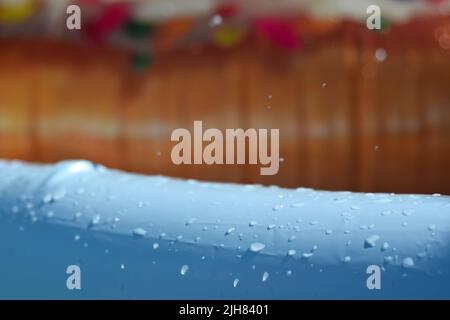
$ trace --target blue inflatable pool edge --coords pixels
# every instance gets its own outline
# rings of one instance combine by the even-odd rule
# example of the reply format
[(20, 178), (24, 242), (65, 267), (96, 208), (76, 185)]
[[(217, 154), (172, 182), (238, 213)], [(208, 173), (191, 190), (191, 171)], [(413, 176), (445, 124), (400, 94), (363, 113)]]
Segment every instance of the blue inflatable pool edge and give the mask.
[(53, 165), (41, 165), (12, 161), (0, 161), (0, 299), (450, 299), (450, 197), (441, 195), (405, 195), (318, 191), (306, 188), (288, 189), (271, 186), (228, 184), (129, 174), (81, 160), (63, 162)]

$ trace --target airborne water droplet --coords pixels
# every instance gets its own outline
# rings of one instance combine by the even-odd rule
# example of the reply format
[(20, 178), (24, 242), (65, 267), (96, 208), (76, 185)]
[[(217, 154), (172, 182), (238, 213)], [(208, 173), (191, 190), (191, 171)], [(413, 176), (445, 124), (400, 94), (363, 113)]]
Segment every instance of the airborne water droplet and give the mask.
[(188, 271), (189, 270), (189, 266), (188, 265), (184, 265), (182, 266), (180, 271), (181, 275), (185, 275)]
[(257, 224), (257, 222), (255, 221), (250, 221), (249, 226), (252, 227), (256, 226)]
[(233, 283), (233, 287), (237, 287), (238, 283), (239, 283), (239, 279), (235, 278), (237, 279), (234, 279)]
[(268, 272), (264, 272), (262, 278), (262, 282), (266, 282), (269, 277), (269, 273)]
[(331, 235), (333, 232), (333, 231), (329, 229), (330, 230), (326, 230), (325, 234), (327, 235)]
[(268, 225), (267, 230), (271, 230), (275, 228), (277, 226), (273, 224), (270, 225), (269, 226)]
[(250, 251), (253, 252), (257, 253), (261, 251), (265, 248), (265, 245), (261, 243), (257, 242), (253, 243), (252, 243), (249, 248)]
[(349, 256), (345, 256), (344, 258), (344, 262), (348, 263), (349, 262), (351, 261), (351, 257)]
[(291, 270), (287, 270), (286, 274), (289, 278), (292, 274), (292, 271)]
[(381, 251), (385, 251), (390, 247), (389, 243), (385, 242), (384, 241), (381, 247)]

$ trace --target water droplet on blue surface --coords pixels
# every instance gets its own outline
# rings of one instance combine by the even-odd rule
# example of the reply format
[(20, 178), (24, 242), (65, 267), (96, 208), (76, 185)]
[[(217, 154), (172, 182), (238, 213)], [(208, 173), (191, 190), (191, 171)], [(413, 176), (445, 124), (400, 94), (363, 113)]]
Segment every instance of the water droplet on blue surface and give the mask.
[(141, 228), (138, 228), (134, 229), (132, 233), (133, 235), (133, 236), (141, 238), (146, 236), (147, 232), (145, 229)]
[(414, 262), (412, 258), (410, 257), (408, 257), (402, 260), (402, 267), (407, 268), (412, 268), (414, 266)]
[(402, 212), (402, 213), (404, 216), (408, 216), (413, 215), (411, 214), (415, 211), (412, 209), (404, 209)]
[(257, 242), (250, 244), (249, 250), (252, 252), (256, 252), (255, 253), (262, 251), (265, 247), (265, 245), (261, 243)]
[(225, 232), (225, 236), (227, 236), (234, 232), (236, 230), (234, 229), (236, 228), (232, 227), (230, 228)]
[(287, 253), (287, 256), (294, 256), (296, 254), (296, 250), (292, 249), (289, 249)]
[(264, 272), (262, 278), (262, 282), (266, 282), (269, 277), (269, 273), (268, 272)]
[(385, 251), (390, 247), (389, 243), (385, 242), (384, 241), (381, 247), (381, 251)]
[(376, 243), (380, 238), (378, 235), (372, 235), (365, 239), (364, 244), (364, 248), (370, 248), (375, 247)]

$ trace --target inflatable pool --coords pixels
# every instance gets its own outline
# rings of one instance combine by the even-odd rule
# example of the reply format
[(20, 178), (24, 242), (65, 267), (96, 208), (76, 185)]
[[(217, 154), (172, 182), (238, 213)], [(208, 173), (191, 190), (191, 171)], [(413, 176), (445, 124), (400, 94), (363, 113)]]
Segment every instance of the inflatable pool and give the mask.
[(450, 197), (438, 195), (404, 195), (317, 191), (305, 188), (291, 189), (253, 185), (224, 184), (175, 179), (161, 176), (147, 176), (123, 173), (84, 161), (69, 161), (51, 165), (40, 165), (2, 161), (0, 167), (0, 299), (450, 299)]

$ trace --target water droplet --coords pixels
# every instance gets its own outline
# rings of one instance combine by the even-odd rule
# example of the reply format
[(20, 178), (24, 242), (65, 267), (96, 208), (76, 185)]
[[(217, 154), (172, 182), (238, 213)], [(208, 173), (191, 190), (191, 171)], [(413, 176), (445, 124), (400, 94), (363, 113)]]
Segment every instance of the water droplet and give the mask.
[(125, 269), (125, 265), (123, 264), (121, 264), (120, 267), (123, 271)]
[(239, 279), (235, 278), (237, 279), (234, 279), (233, 283), (233, 287), (237, 287), (238, 283), (239, 283)]
[(290, 205), (292, 208), (297, 208), (305, 206), (304, 205), (304, 203), (294, 203)]
[(313, 245), (312, 250), (311, 248), (311, 252), (315, 252), (318, 248), (318, 246), (317, 245)]
[(50, 218), (54, 216), (54, 212), (52, 211), (48, 211), (47, 213), (47, 217)]
[(294, 256), (296, 254), (296, 250), (292, 249), (289, 249), (287, 253), (287, 256)]
[(328, 230), (327, 229), (325, 233), (326, 235), (330, 235), (334, 232), (333, 231), (329, 229)]
[(434, 225), (430, 225), (427, 227), (429, 231), (434, 231), (436, 228), (436, 226)]
[(382, 211), (381, 214), (383, 216), (387, 216), (391, 214), (392, 212), (389, 210), (384, 210), (386, 211)]
[(230, 228), (225, 232), (225, 236), (227, 236), (234, 232), (236, 230), (234, 229), (236, 228), (232, 227)]
[(134, 229), (132, 233), (133, 235), (133, 236), (141, 238), (146, 236), (147, 232), (145, 229), (141, 228), (138, 228)]
[(284, 205), (280, 204), (275, 206), (272, 208), (273, 211), (277, 211), (283, 209), (284, 207)]
[(378, 241), (380, 237), (377, 235), (372, 235), (365, 239), (364, 244), (364, 248), (370, 248), (375, 247), (376, 243), (376, 241)]
[(307, 253), (303, 253), (302, 256), (304, 259), (308, 259), (312, 257), (313, 255), (313, 253), (311, 252), (305, 252)]
[(100, 216), (98, 215), (94, 215), (96, 216), (92, 217), (91, 221), (90, 219), (89, 227), (92, 227), (98, 224), (99, 224), (100, 220)]
[(140, 208), (144, 207), (144, 202), (143, 201), (139, 201), (137, 205), (138, 208)]
[(384, 257), (384, 263), (387, 264), (393, 264), (394, 260), (395, 259), (391, 256), (388, 256)]
[(344, 262), (348, 263), (349, 262), (351, 261), (351, 257), (349, 256), (345, 256), (344, 258)]
[(377, 50), (376, 48), (375, 54), (375, 58), (378, 62), (382, 62), (386, 59), (387, 55), (386, 50), (382, 48), (378, 48)]
[(289, 278), (292, 274), (292, 271), (291, 270), (287, 270), (286, 274)]
[(319, 222), (316, 220), (312, 220), (314, 221), (310, 221), (309, 224), (312, 226), (317, 225)]
[(402, 212), (403, 215), (406, 216), (410, 216), (414, 211), (413, 209), (404, 209)]
[(80, 234), (79, 236), (78, 234), (74, 236), (74, 240), (76, 241), (80, 240)]
[(267, 230), (271, 230), (275, 228), (277, 226), (273, 224), (270, 225), (269, 226), (268, 225)]
[(369, 230), (374, 228), (375, 226), (375, 224), (370, 224), (368, 227)]
[(261, 251), (265, 248), (265, 245), (261, 243), (257, 242), (253, 243), (252, 243), (249, 248), (250, 251), (253, 252), (257, 253)]
[(269, 273), (268, 272), (264, 272), (262, 278), (262, 282), (266, 282), (269, 277)]
[(360, 210), (360, 207), (358, 206), (351, 206), (350, 209), (355, 210)]
[(414, 266), (414, 262), (412, 258), (410, 257), (406, 257), (408, 258), (403, 259), (402, 263), (402, 267), (406, 268), (410, 268)]
[(390, 247), (389, 243), (385, 242), (384, 241), (381, 247), (381, 251), (385, 251), (388, 250), (389, 246)]
[(295, 235), (291, 235), (288, 239), (288, 242), (293, 242), (296, 238), (296, 236)]
[(48, 194), (44, 196), (43, 199), (44, 204), (46, 204), (50, 203), (53, 199), (52, 195), (50, 194)]
[(188, 226), (195, 222), (197, 219), (195, 218), (191, 218), (185, 222), (185, 225)]
[(348, 240), (346, 243), (346, 245), (347, 247), (351, 245), (352, 241), (351, 243), (351, 240)]
[(426, 258), (427, 256), (427, 252), (419, 252), (421, 253), (417, 253), (417, 255), (416, 255), (419, 260), (422, 260)]
[(54, 201), (58, 201), (64, 198), (66, 193), (64, 190), (60, 190), (62, 191), (59, 191), (52, 196), (52, 197)]
[(407, 222), (403, 222), (401, 226), (404, 227), (408, 226), (408, 223)]
[(189, 270), (189, 266), (188, 265), (184, 265), (182, 266), (180, 271), (181, 275), (185, 275), (188, 271)]
[(256, 226), (257, 225), (257, 221), (250, 221), (249, 226), (252, 227)]

